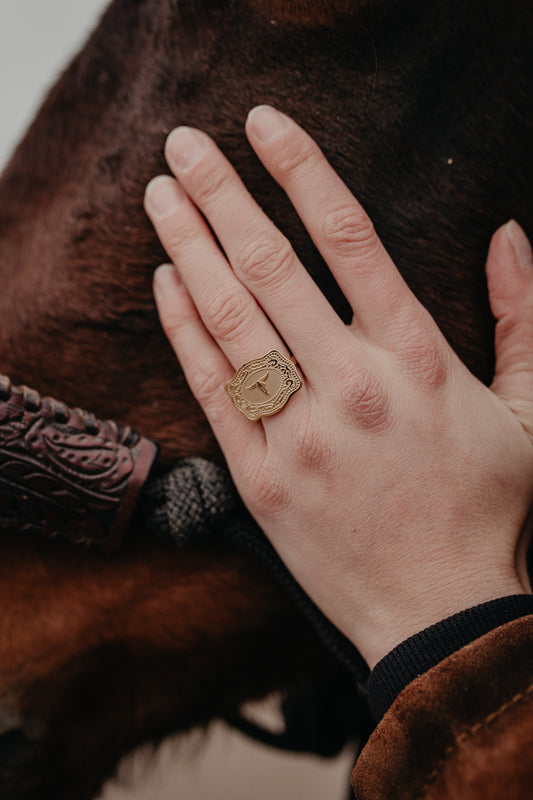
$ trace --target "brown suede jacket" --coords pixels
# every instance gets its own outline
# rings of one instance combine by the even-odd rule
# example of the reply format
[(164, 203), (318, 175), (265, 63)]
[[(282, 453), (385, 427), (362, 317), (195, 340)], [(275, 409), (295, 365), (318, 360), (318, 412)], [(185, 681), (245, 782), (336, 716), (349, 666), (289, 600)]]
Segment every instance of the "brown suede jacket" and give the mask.
[(356, 800), (533, 800), (533, 614), (500, 626), (462, 648), (408, 684), (398, 696), (377, 727), (360, 756), (352, 775), (352, 784)]

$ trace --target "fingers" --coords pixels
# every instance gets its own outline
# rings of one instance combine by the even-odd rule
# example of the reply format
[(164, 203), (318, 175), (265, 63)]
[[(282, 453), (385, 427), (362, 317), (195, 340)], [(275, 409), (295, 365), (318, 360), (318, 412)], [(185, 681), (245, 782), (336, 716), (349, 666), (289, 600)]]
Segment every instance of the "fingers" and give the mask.
[(145, 205), (163, 245), (171, 259), (178, 266), (180, 273), (208, 331), (220, 346), (235, 369), (244, 362), (262, 355), (274, 347), (284, 353), (286, 349), (281, 339), (256, 303), (255, 299), (237, 279), (213, 238), (204, 220), (178, 184), (169, 176), (159, 176), (149, 183), (146, 193)]
[(154, 294), (162, 324), (170, 343), (177, 355), (191, 390), (204, 412), (229, 463), (245, 470), (248, 457), (257, 463), (265, 449), (263, 427), (250, 422), (234, 409), (225, 390), (225, 383), (233, 377), (234, 370), (218, 346), (214, 342), (201, 321), (189, 294), (173, 265), (161, 265), (154, 274)]
[[(288, 241), (276, 228), (249, 194), (233, 168), (206, 134), (187, 128), (178, 128), (169, 137), (165, 150), (168, 163), (189, 196), (208, 220), (222, 246), (238, 280), (234, 285), (242, 290), (243, 284), (251, 292), (298, 359), (305, 371), (315, 363), (318, 355), (328, 355), (338, 346), (338, 338), (350, 337), (344, 326), (297, 258)], [(215, 260), (211, 265), (203, 259), (202, 268), (211, 283), (219, 279), (215, 276)], [(184, 234), (184, 227), (193, 221), (189, 216), (189, 221), (181, 223), (180, 234)], [(185, 281), (188, 285), (187, 271), (180, 266)], [(261, 354), (269, 348), (258, 348)], [(196, 301), (195, 293), (191, 286), (191, 293)], [(180, 224), (176, 217), (174, 224)]]
[(367, 214), (329, 164), (311, 137), (286, 116), (268, 106), (259, 106), (250, 112), (246, 126), (249, 140), (263, 164), (286, 192), (353, 309), (357, 319), (358, 327), (368, 334), (374, 341), (395, 339), (400, 319), (420, 308), (379, 239)]
[(496, 350), (496, 368), (492, 389), (515, 413), (533, 441), (533, 259), (531, 246), (522, 228), (513, 219), (495, 232), (490, 245), (486, 267), (491, 307), (497, 321), (495, 342)]
[[(166, 250), (176, 264), (209, 333), (221, 347), (234, 368), (274, 348), (295, 354), (307, 378), (317, 378), (314, 386), (324, 385), (324, 372), (349, 361), (363, 362), (367, 355), (363, 342), (345, 327), (303, 267), (288, 242), (250, 196), (233, 168), (205, 133), (189, 128), (178, 128), (167, 138), (166, 158), (180, 183), (164, 175), (153, 180), (147, 189), (145, 205)], [(434, 372), (435, 360), (442, 361), (443, 341), (437, 327), (407, 287), (380, 242), (365, 212), (333, 171), (316, 145), (296, 124), (272, 109), (258, 108), (248, 120), (248, 133), (263, 161), (287, 191), (354, 308), (357, 318), (356, 330), (365, 332), (371, 342), (392, 350), (407, 370), (417, 374)], [(202, 214), (206, 217), (225, 253), (221, 252)], [(341, 227), (334, 231), (330, 221), (341, 220)], [(267, 135), (261, 116), (268, 116)]]

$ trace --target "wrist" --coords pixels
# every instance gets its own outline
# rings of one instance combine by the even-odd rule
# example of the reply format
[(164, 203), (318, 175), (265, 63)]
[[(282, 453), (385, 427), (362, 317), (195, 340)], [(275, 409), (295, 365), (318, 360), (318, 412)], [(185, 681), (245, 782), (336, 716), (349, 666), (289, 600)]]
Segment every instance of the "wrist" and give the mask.
[(423, 630), (401, 643), (385, 656), (374, 668), (370, 676), (367, 687), (370, 706), (375, 720), (379, 721), (403, 689), (412, 681), (469, 644), (498, 628), (522, 617), (533, 615), (533, 594), (522, 594), (503, 597), (493, 601), (470, 608)]
[(531, 594), (530, 587), (522, 582), (516, 574), (506, 576), (498, 575), (490, 579), (487, 574), (484, 581), (457, 581), (451, 580), (425, 587), (419, 587), (407, 597), (400, 594), (395, 598), (373, 604), (373, 613), (365, 626), (358, 626), (354, 637), (348, 634), (371, 669), (385, 656), (401, 643), (429, 627), (470, 608), (484, 604), (505, 596)]

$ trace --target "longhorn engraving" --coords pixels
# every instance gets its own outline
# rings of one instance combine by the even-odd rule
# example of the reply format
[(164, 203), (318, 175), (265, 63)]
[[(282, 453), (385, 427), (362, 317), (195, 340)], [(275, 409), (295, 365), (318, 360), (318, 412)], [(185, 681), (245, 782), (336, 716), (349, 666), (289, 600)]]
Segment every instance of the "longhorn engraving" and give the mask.
[(252, 390), (256, 388), (263, 392), (265, 395), (270, 396), (270, 392), (268, 390), (266, 383), (268, 379), (270, 373), (268, 372), (262, 377), (264, 378), (259, 379), (254, 383), (246, 387), (245, 386), (246, 390)]

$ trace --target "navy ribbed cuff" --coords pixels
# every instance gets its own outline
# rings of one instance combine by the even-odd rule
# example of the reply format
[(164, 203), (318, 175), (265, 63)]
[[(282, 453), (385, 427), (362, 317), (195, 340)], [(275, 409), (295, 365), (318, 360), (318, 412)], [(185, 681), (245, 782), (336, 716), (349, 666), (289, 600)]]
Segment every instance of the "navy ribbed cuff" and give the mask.
[(402, 642), (377, 663), (370, 675), (367, 686), (370, 707), (375, 719), (379, 722), (401, 691), (413, 680), (455, 652), (471, 642), (503, 624), (533, 613), (533, 595), (514, 595), (494, 600), (468, 609), (431, 626)]

